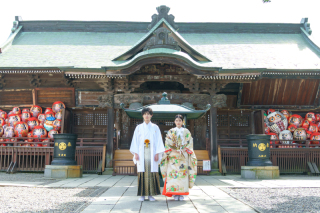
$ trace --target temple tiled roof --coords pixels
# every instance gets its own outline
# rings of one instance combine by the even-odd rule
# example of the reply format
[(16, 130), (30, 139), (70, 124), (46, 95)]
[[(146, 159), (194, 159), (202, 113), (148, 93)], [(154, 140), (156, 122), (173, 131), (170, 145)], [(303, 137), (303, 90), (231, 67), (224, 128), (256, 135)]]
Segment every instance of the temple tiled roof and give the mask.
[[(191, 58), (191, 64), (204, 69), (218, 66), (221, 70), (236, 69), (291, 69), (320, 69), (320, 50), (309, 39), (307, 34), (301, 29), (299, 24), (284, 25), (287, 31), (281, 28), (277, 31), (277, 24), (265, 24), (267, 29), (263, 30), (263, 24), (243, 24), (239, 23), (240, 29), (235, 31), (236, 23), (190, 23), (190, 28), (187, 23), (177, 23), (180, 28), (179, 34), (193, 49), (209, 59), (209, 62), (202, 62)], [(81, 22), (76, 22), (79, 30), (68, 28), (59, 31), (54, 28), (49, 29), (31, 27), (30, 22), (21, 22), (22, 29), (14, 38), (11, 45), (7, 45), (0, 54), (0, 68), (31, 68), (54, 67), (96, 68), (107, 67), (121, 67), (134, 58), (123, 61), (114, 61), (115, 58), (129, 50), (142, 38), (147, 34), (148, 30), (142, 31), (141, 24), (132, 23), (133, 27), (124, 30), (120, 23), (118, 30), (107, 30), (100, 32), (89, 29), (84, 21), (82, 25), (87, 27), (79, 27)], [(173, 51), (160, 51), (155, 56), (166, 56), (172, 54), (178, 55), (183, 59), (189, 60), (188, 55), (183, 52)], [(40, 26), (48, 26), (51, 22), (42, 21)], [(98, 22), (103, 27), (113, 22)], [(196, 30), (201, 27), (208, 30)], [(216, 27), (219, 31), (209, 28)], [(130, 22), (125, 24), (130, 25)]]

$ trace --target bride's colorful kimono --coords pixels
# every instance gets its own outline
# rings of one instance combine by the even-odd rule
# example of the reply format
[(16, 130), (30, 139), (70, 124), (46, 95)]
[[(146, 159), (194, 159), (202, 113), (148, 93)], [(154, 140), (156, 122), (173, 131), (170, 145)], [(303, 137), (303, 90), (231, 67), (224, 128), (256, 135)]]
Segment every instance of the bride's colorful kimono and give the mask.
[(163, 195), (170, 197), (173, 195), (189, 195), (189, 188), (193, 187), (197, 174), (197, 160), (193, 150), (193, 139), (189, 130), (185, 128), (183, 130), (182, 138), (177, 133), (177, 127), (169, 130), (165, 140), (165, 149), (166, 149), (160, 164), (161, 171), (165, 184), (164, 183)]

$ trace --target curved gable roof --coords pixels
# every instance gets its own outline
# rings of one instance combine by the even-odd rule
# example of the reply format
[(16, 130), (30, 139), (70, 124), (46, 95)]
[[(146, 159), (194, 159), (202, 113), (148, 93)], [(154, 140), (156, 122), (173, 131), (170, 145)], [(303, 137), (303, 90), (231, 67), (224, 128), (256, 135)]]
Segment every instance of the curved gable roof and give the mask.
[(199, 61), (207, 62), (211, 61), (206, 57), (193, 48), (169, 23), (163, 18), (144, 36), (133, 46), (127, 51), (114, 59), (112, 60), (115, 61), (123, 61), (133, 57), (134, 56), (138, 53), (142, 51), (142, 49), (147, 45), (148, 39), (149, 41), (151, 37), (153, 37), (155, 31), (160, 27), (164, 27), (168, 28), (171, 32), (171, 35), (178, 44), (179, 48), (180, 47), (188, 54), (193, 58), (194, 58)]

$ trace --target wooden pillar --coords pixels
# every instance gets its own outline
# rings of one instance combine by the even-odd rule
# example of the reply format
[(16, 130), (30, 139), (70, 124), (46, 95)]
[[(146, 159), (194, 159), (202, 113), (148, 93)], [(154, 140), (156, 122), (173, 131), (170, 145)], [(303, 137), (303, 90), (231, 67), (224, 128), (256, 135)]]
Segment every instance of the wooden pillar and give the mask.
[(211, 147), (210, 145), (211, 153), (211, 171), (214, 172), (218, 171), (218, 150), (217, 131), (217, 108), (215, 107), (211, 107), (210, 112), (210, 141)]
[(107, 135), (107, 143), (106, 160), (106, 168), (112, 168), (113, 152), (113, 144), (114, 126), (114, 108), (112, 107), (110, 108), (108, 108), (108, 118)]

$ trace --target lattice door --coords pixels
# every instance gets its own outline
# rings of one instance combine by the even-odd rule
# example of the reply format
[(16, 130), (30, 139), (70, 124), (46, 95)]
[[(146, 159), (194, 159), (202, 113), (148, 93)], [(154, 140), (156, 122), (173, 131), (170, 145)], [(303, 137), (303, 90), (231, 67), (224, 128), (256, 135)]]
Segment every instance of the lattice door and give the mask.
[(218, 135), (218, 139), (245, 139), (247, 134), (251, 134), (251, 126), (250, 122), (251, 116), (250, 112), (246, 112), (236, 111), (232, 112), (224, 111), (218, 111), (217, 120)]
[[(78, 134), (78, 138), (103, 138), (107, 138), (107, 129), (108, 119), (107, 110), (103, 111), (89, 110), (78, 111), (78, 110), (73, 112), (73, 133)], [(95, 142), (105, 142), (105, 140), (98, 140), (96, 139)]]

